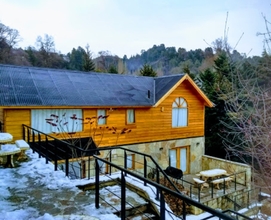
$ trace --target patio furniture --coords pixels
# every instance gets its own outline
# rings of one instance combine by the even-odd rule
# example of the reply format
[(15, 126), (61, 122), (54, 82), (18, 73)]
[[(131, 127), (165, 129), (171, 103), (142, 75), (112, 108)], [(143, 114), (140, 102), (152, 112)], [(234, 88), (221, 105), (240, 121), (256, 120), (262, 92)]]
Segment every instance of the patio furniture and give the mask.
[(196, 187), (200, 187), (200, 191), (202, 191), (203, 188), (208, 188), (209, 186), (209, 184), (202, 180), (197, 178), (193, 178), (194, 182), (194, 186)]
[(4, 144), (6, 145), (2, 145), (1, 148), (0, 152), (0, 156), (6, 156), (7, 158), (6, 164), (3, 166), (6, 168), (13, 168), (14, 166), (13, 159), (13, 155), (19, 153), (20, 153), (21, 150), (14, 144)]
[(25, 155), (25, 151), (29, 149), (30, 148), (28, 143), (26, 141), (22, 140), (16, 140), (15, 143), (18, 148), (20, 148), (21, 152), (20, 152), (18, 157), (17, 160), (26, 160), (27, 158), (26, 153)]
[(0, 151), (1, 149), (1, 145), (4, 144), (9, 143), (13, 140), (13, 136), (11, 134), (7, 133), (0, 133)]
[(232, 178), (230, 177), (224, 177), (226, 178), (222, 178), (211, 181), (214, 185), (214, 188), (220, 189), (219, 185), (220, 183), (224, 183), (225, 181), (225, 184), (228, 188), (230, 185), (231, 180), (232, 182)]
[(208, 181), (210, 178), (211, 180), (221, 177), (223, 175), (227, 174), (227, 171), (223, 169), (211, 169), (209, 170), (201, 171), (200, 174), (202, 178), (204, 181)]

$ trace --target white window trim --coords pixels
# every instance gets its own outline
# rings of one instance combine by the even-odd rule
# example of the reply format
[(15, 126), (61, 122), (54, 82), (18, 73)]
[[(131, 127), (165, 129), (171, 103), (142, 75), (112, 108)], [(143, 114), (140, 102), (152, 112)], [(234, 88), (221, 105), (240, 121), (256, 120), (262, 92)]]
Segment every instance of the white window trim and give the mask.
[(181, 97), (179, 97), (175, 99), (172, 105), (172, 127), (176, 128), (179, 127), (187, 127), (188, 125), (188, 107), (187, 103), (185, 99)]

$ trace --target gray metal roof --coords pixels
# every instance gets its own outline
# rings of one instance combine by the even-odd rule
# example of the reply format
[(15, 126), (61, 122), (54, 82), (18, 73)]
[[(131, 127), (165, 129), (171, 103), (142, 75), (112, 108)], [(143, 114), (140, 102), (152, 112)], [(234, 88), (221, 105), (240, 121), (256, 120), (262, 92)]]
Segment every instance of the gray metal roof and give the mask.
[(147, 77), (126, 75), (102, 73), (73, 71), (58, 69), (41, 68), (20, 66), (4, 65), (0, 65), (0, 106), (143, 106), (152, 106), (184, 76), (182, 75), (177, 75), (162, 77)]

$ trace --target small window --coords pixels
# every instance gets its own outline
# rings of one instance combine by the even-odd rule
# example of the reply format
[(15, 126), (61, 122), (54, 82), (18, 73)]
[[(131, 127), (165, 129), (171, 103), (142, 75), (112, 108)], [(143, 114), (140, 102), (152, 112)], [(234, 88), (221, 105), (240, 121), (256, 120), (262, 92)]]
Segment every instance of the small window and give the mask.
[(127, 109), (127, 116), (126, 121), (127, 119), (127, 124), (131, 124), (135, 123), (135, 110), (133, 109)]
[(100, 125), (105, 125), (106, 123), (106, 116), (105, 118), (106, 114), (106, 110), (104, 109), (98, 109), (97, 114), (97, 124)]
[(127, 169), (134, 169), (135, 167), (135, 160), (134, 159), (135, 155), (133, 154), (129, 155), (127, 155), (127, 160), (126, 158), (127, 165)]
[(172, 105), (172, 127), (184, 127), (188, 125), (188, 113), (187, 102), (182, 98), (176, 98)]

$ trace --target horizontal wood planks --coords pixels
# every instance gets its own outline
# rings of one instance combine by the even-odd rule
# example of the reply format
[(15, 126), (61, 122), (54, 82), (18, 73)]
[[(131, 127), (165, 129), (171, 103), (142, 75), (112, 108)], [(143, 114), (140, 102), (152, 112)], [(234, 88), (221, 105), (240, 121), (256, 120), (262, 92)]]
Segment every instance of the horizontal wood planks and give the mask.
[(14, 140), (21, 139), (22, 139), (22, 135), (23, 131), (22, 128), (22, 124), (25, 124), (30, 126), (31, 115), (30, 114), (30, 109), (6, 109), (4, 112), (4, 119), (5, 127), (5, 131), (11, 133), (13, 137)]
[[(126, 124), (126, 112), (127, 108), (119, 107), (106, 108), (108, 116), (106, 126), (98, 126), (94, 138), (97, 144), (101, 146), (109, 146), (129, 144), (144, 142), (156, 141), (204, 136), (204, 100), (198, 95), (197, 91), (193, 88), (189, 82), (185, 80), (182, 84), (177, 87), (159, 106), (150, 108), (135, 108), (135, 124)], [(15, 109), (5, 110), (5, 115), (6, 131), (11, 133), (15, 139), (22, 139), (22, 124), (31, 125), (31, 108), (27, 109)], [(188, 126), (186, 127), (172, 128), (172, 103), (177, 97), (182, 97), (188, 102)], [(83, 118), (92, 117), (97, 117), (97, 109), (93, 109), (93, 105), (91, 109), (83, 108)], [(88, 124), (84, 124), (84, 128), (80, 136), (85, 137), (93, 135), (93, 125), (92, 127)], [(132, 129), (130, 133), (120, 135), (119, 132), (124, 128)], [(114, 131), (107, 129), (112, 127), (118, 128), (116, 134), (111, 133)], [(53, 108), (59, 108), (57, 106)]]

